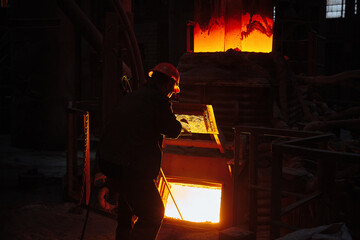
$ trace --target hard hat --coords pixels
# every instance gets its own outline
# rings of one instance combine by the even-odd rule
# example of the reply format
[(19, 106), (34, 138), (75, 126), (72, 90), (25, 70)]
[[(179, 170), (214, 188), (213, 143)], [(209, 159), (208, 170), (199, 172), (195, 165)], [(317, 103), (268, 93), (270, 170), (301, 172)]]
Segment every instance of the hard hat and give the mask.
[(151, 70), (150, 70), (148, 74), (150, 78), (151, 77), (155, 71), (158, 72), (159, 72), (167, 76), (175, 81), (174, 90), (175, 93), (179, 93), (180, 91), (179, 85), (180, 77), (178, 70), (171, 64), (169, 63), (159, 63)]

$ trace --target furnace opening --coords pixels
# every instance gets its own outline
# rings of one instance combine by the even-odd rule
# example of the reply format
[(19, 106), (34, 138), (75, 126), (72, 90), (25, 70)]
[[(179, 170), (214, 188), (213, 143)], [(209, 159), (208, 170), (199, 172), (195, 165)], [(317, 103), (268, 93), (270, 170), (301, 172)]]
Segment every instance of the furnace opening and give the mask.
[(172, 194), (176, 202), (178, 209), (176, 207), (169, 191), (162, 180), (159, 186), (160, 191), (165, 207), (165, 217), (182, 220), (179, 213), (180, 210), (184, 221), (187, 221), (201, 223), (220, 223), (221, 190), (223, 185), (211, 183), (206, 185), (202, 184), (184, 183), (177, 181), (176, 182), (167, 180)]

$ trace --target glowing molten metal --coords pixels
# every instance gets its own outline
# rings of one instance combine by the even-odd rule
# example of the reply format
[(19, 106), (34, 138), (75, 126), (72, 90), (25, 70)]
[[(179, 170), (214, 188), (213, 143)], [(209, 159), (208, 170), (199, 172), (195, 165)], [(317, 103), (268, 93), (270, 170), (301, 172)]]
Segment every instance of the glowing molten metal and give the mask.
[[(219, 223), (220, 219), (221, 187), (212, 186), (210, 187), (190, 184), (176, 183), (171, 183), (171, 189), (172, 193), (181, 212), (184, 220), (194, 222), (204, 222)], [(180, 216), (173, 202), (169, 196), (165, 209), (165, 216), (172, 218), (180, 219)]]
[[(251, 52), (272, 52), (273, 31), (272, 8), (271, 1), (267, 0), (248, 1), (242, 0), (222, 0), (220, 1), (214, 1), (212, 5), (204, 1), (200, 1), (195, 7), (195, 12), (194, 35), (194, 52), (222, 52), (230, 49), (234, 49), (238, 51)], [(259, 10), (255, 8), (262, 8), (265, 10)]]

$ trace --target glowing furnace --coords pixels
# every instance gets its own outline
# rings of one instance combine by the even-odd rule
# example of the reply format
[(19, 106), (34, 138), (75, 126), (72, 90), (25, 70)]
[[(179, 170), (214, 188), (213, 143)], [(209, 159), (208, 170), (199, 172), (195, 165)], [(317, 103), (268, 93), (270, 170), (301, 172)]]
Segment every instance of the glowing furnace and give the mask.
[(268, 0), (258, 0), (254, 1), (248, 0), (220, 0), (216, 1), (195, 1), (194, 37), (194, 52), (223, 52), (229, 49), (246, 52), (271, 52), (273, 39), (273, 2)]
[[(212, 106), (203, 104), (175, 103), (173, 106), (174, 112), (177, 117), (192, 134), (185, 133), (177, 140), (167, 139), (164, 142), (164, 155), (162, 167), (166, 176), (167, 182), (162, 178), (159, 179), (159, 190), (165, 205), (165, 216), (169, 218), (181, 219), (186, 221), (206, 223), (223, 224), (230, 221), (230, 215), (226, 212), (230, 204), (231, 194), (230, 194), (232, 182), (228, 166), (228, 159), (223, 155), (224, 150), (218, 135), (219, 135)], [(176, 204), (173, 202), (174, 197)]]

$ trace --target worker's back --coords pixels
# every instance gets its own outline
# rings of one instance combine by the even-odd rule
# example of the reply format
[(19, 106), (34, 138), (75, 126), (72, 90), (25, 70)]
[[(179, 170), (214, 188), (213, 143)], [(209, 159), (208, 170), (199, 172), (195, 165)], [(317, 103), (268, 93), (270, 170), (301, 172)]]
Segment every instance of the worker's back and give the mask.
[(181, 125), (176, 119), (171, 109), (171, 105), (168, 99), (161, 94), (161, 92), (151, 87), (145, 86), (124, 97), (104, 128), (104, 132), (99, 144), (98, 153), (98, 157), (101, 167), (104, 162), (107, 164), (115, 165), (129, 173), (138, 177), (147, 177), (156, 178), (160, 168), (161, 160), (161, 147), (163, 135), (174, 138), (178, 136), (181, 130)]

